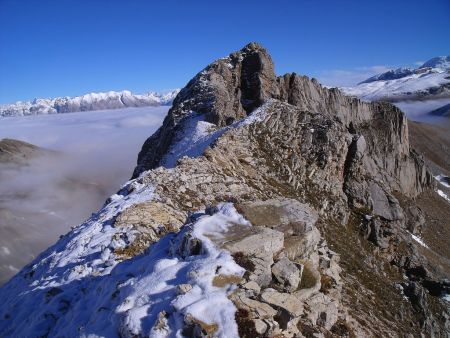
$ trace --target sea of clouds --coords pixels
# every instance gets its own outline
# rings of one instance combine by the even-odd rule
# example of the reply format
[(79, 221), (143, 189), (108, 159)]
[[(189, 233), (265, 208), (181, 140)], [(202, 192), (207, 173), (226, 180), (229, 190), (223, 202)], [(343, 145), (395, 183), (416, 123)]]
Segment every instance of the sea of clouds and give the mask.
[(43, 250), (56, 241), (59, 237), (84, 220), (101, 207), (107, 197), (114, 193), (130, 178), (143, 142), (161, 125), (169, 107), (146, 107), (102, 111), (4, 118), (0, 118), (0, 139), (9, 138), (25, 141), (40, 147), (56, 151), (54, 156), (39, 157), (30, 161), (28, 166), (0, 165), (0, 283), (11, 276)]

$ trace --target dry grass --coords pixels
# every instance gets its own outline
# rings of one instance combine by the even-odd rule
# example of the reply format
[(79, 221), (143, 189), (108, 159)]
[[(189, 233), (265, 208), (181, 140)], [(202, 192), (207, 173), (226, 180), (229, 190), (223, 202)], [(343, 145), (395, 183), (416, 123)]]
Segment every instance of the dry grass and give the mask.
[(217, 275), (219, 276), (215, 276), (212, 283), (214, 287), (219, 287), (221, 288), (231, 284), (237, 284), (241, 282), (242, 282), (242, 278), (238, 276), (234, 275)]
[(239, 337), (244, 338), (257, 338), (261, 336), (256, 332), (255, 324), (249, 317), (250, 315), (248, 311), (244, 309), (238, 309), (235, 314), (235, 318), (238, 328)]
[(335, 283), (332, 277), (331, 277), (327, 275), (321, 274), (321, 287), (320, 292), (322, 292), (326, 294), (328, 294), (329, 290), (332, 289)]
[(299, 287), (299, 289), (306, 289), (311, 288), (315, 286), (317, 282), (317, 280), (316, 276), (309, 265), (310, 264), (305, 264), (303, 270), (301, 281)]
[(246, 256), (245, 256), (243, 252), (236, 252), (236, 253), (232, 255), (234, 260), (237, 264), (245, 269), (250, 272), (254, 272), (255, 268), (255, 266), (253, 262)]
[(338, 320), (333, 326), (331, 329), (332, 337), (341, 337), (356, 338), (356, 336), (354, 332), (347, 322), (343, 320)]

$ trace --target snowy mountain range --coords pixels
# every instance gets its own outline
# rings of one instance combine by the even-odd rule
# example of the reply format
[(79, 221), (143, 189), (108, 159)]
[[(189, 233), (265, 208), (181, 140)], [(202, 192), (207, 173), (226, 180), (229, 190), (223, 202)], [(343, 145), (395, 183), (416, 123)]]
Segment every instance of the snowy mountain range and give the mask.
[(445, 98), (450, 98), (450, 55), (432, 58), (416, 69), (410, 68), (400, 68), (373, 76), (353, 87), (346, 87), (340, 89), (348, 95), (355, 96), (368, 101), (389, 101), (394, 102), (408, 100), (423, 100)]
[(12, 104), (0, 105), (0, 116), (4, 117), (13, 116), (22, 116), (46, 114), (67, 113), (85, 111), (89, 111), (136, 107), (170, 105), (180, 90), (177, 89), (166, 93), (151, 92), (143, 94), (134, 94), (126, 90), (118, 92), (114, 91), (95, 93), (91, 93), (80, 96), (72, 97), (62, 97), (46, 99), (35, 99), (31, 101), (22, 102), (20, 101)]

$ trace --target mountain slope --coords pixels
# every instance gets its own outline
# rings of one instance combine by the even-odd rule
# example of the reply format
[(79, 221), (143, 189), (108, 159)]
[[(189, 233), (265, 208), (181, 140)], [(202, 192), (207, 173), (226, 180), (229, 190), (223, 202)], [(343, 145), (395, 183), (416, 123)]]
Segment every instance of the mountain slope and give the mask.
[(17, 102), (13, 104), (5, 105), (0, 105), (0, 116), (6, 117), (9, 116), (21, 116), (45, 114), (65, 113), (85, 111), (89, 111), (135, 107), (155, 106), (164, 105), (170, 105), (177, 94), (179, 90), (175, 90), (164, 94), (153, 92), (143, 94), (134, 94), (128, 91), (116, 92), (112, 91), (104, 93), (90, 93), (82, 96), (72, 97), (63, 97), (51, 99), (36, 99), (32, 101), (24, 102)]
[(379, 100), (395, 102), (405, 100), (424, 100), (450, 97), (450, 56), (432, 58), (416, 69), (406, 68), (401, 68), (374, 76), (364, 81), (353, 87), (341, 88), (346, 94), (370, 101)]
[(432, 110), (429, 114), (437, 116), (446, 117), (450, 117), (450, 103), (445, 105), (439, 108)]
[(101, 210), (61, 239), (0, 289), (0, 336), (36, 335), (190, 337), (215, 336), (222, 337), (325, 336), (398, 336), (428, 334), (444, 335), (448, 327), (448, 311), (442, 298), (449, 290), (444, 278), (446, 261), (442, 258), (442, 266), (434, 265), (420, 250), (436, 254), (432, 248), (422, 246), (420, 236), (424, 224), (414, 199), (428, 193), (440, 199), (434, 191), (433, 179), (424, 162), (410, 146), (407, 121), (401, 110), (387, 103), (366, 103), (345, 96), (338, 90), (324, 88), (316, 81), (294, 74), (276, 77), (270, 55), (259, 44), (251, 43), (241, 50), (214, 62), (194, 77), (178, 95), (161, 128), (143, 144), (133, 179), (107, 201)]
[(0, 140), (0, 165), (26, 165), (29, 160), (36, 157), (43, 156), (48, 156), (52, 154), (52, 152), (38, 147), (29, 143), (18, 140), (5, 138)]

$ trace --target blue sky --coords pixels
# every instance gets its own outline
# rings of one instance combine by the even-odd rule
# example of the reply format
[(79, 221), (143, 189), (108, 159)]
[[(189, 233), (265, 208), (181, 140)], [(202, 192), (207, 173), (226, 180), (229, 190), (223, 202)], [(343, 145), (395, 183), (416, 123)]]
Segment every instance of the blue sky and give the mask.
[(268, 1), (260, 0), (222, 1), (166, 0), (162, 1), (114, 0), (0, 0), (0, 104), (38, 97), (74, 96), (89, 92), (127, 89), (139, 93), (151, 90), (165, 90), (184, 86), (192, 76), (213, 60), (240, 48), (250, 41), (258, 41), (268, 49), (274, 59), (277, 73), (294, 72), (316, 77), (328, 85), (349, 85), (391, 67), (410, 66), (438, 55), (450, 55), (450, 0), (406, 1), (362, 0), (348, 1), (286, 0)]

